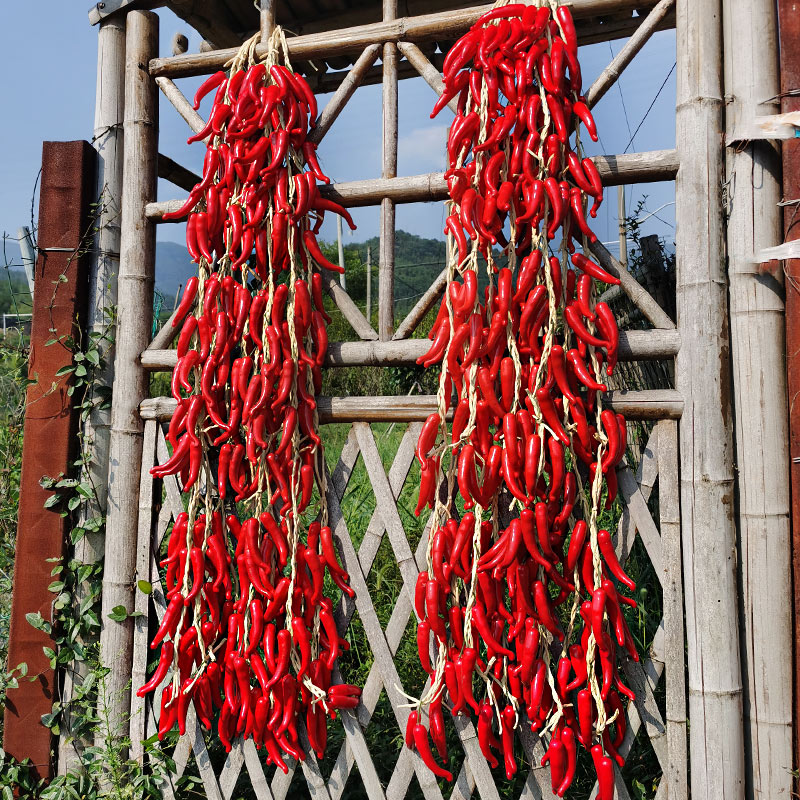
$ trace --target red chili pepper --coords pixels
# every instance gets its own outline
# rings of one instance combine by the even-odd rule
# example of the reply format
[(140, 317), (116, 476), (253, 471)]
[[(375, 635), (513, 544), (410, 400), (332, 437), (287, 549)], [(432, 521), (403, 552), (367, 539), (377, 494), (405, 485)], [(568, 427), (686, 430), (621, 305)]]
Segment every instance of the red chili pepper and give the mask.
[(598, 780), (598, 800), (613, 800), (614, 796), (614, 777), (613, 764), (612, 760), (603, 754), (603, 750), (601, 744), (597, 744), (591, 747), (591, 752)]
[[(472, 678), (478, 656), (478, 651), (474, 648), (465, 648), (460, 658), (460, 665), (457, 660), (456, 667), (456, 672), (460, 694), (464, 702), (468, 703), (477, 714), (480, 709), (472, 691)], [(474, 608), (473, 610), (473, 620), (474, 618)]]
[(561, 739), (554, 733), (550, 741), (549, 746), (545, 754), (541, 760), (541, 767), (549, 763), (551, 775), (551, 784), (553, 792), (557, 792), (565, 776), (567, 764), (567, 756)]
[(585, 102), (584, 97), (573, 104), (573, 111), (578, 118), (582, 121), (591, 139), (595, 142), (599, 141), (594, 119), (588, 107)]
[(488, 648), (498, 655), (507, 656), (511, 662), (515, 660), (515, 655), (512, 651), (505, 647), (496, 639), (491, 630), (487, 619), (482, 608), (477, 604), (472, 611), (472, 621), (481, 637)]
[(597, 212), (603, 201), (603, 186), (601, 177), (593, 161), (589, 158), (584, 158), (581, 164), (585, 174), (592, 187), (590, 194), (594, 197), (595, 201), (591, 209), (590, 214), (593, 218), (596, 218)]
[(443, 713), (442, 710), (442, 696), (440, 693), (431, 703), (429, 707), (429, 716), (430, 734), (439, 755), (446, 762), (447, 760), (447, 747)]
[(405, 741), (406, 748), (413, 749), (414, 747), (414, 729), (418, 722), (419, 716), (417, 710), (412, 710), (409, 714), (406, 726)]
[(452, 774), (437, 763), (434, 758), (430, 748), (427, 729), (421, 724), (414, 725), (414, 743), (417, 750), (426, 766), (438, 777), (443, 778), (449, 782), (452, 782), (453, 778)]
[(599, 281), (613, 285), (620, 285), (620, 280), (581, 253), (575, 253), (572, 257), (573, 264), (587, 274)]
[(630, 591), (635, 591), (636, 587), (635, 583), (625, 572), (618, 560), (612, 543), (610, 533), (606, 530), (600, 530), (598, 533), (598, 543), (600, 551), (609, 569), (616, 579), (625, 585)]
[(150, 645), (150, 649), (155, 649), (162, 641), (167, 636), (173, 637), (176, 630), (182, 614), (183, 606), (183, 599), (180, 593), (176, 593), (170, 601), (159, 628)]
[(477, 730), (479, 743), (482, 753), (489, 763), (490, 767), (494, 769), (498, 766), (498, 762), (492, 751), (493, 748), (499, 750), (502, 745), (492, 731), (493, 711), (491, 706), (488, 701), (484, 701), (480, 708), (477, 726)]
[(142, 697), (157, 688), (166, 676), (169, 669), (173, 662), (174, 652), (174, 645), (172, 641), (166, 641), (162, 646), (158, 664), (150, 680), (137, 690), (137, 696)]

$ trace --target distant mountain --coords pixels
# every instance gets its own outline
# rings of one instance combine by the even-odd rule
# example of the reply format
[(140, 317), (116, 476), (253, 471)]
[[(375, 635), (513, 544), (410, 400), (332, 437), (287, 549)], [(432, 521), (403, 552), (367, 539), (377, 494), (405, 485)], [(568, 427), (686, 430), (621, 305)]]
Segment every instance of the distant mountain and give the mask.
[[(445, 240), (427, 239), (398, 229), (396, 236), (395, 296), (398, 314), (408, 310), (427, 288), (445, 265), (446, 247)], [(159, 241), (156, 246), (155, 285), (160, 298), (162, 313), (173, 308), (176, 295), (188, 278), (196, 273), (196, 265), (192, 263), (185, 247), (175, 242)], [(366, 294), (366, 271), (367, 249), (371, 249), (373, 308), (377, 302), (377, 284), (379, 253), (379, 238), (375, 237), (361, 243), (349, 243), (344, 246), (348, 275), (348, 291), (359, 305), (364, 305)], [(15, 288), (15, 294), (25, 283), (18, 243), (12, 239), (5, 239), (5, 260), (0, 250), (0, 266), (7, 263)], [(338, 261), (335, 243), (323, 243), (323, 248), (333, 261)], [(10, 296), (4, 300), (10, 302)]]

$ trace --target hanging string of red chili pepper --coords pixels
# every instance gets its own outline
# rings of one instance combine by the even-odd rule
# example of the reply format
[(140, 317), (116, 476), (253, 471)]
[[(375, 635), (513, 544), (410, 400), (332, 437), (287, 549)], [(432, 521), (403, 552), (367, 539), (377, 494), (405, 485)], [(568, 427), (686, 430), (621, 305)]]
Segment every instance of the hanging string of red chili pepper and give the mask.
[(172, 325), (181, 327), (171, 391), (178, 405), (166, 436), (174, 451), (168, 461), (151, 471), (156, 478), (178, 474), (189, 508), (174, 521), (164, 561), (167, 609), (150, 647), (161, 647), (158, 668), (139, 694), (144, 697), (173, 672), (161, 695), (160, 738), (176, 724), (183, 735), (189, 706), (193, 702), (201, 725), (211, 728), (216, 712), (219, 739), (228, 750), (235, 735), (252, 736), (258, 747), (265, 746), (270, 761), (287, 772), (284, 754), (304, 760), (297, 722), (303, 718), (311, 748), (322, 758), (327, 740), (327, 717), (358, 704), (360, 688), (331, 682), (337, 656), (348, 644), (338, 636), (331, 599), (324, 596), (324, 575), (352, 597), (347, 574), (338, 562), (327, 518), (323, 454), (316, 403), (328, 340), (319, 266), (339, 271), (322, 254), (316, 240), (326, 210), (341, 214), (354, 227), (345, 209), (319, 196), (317, 182), (327, 183), (308, 135), (318, 114), (314, 95), (301, 75), (292, 72), (282, 32), (277, 28), (263, 63), (255, 60), (256, 37), (246, 43), (225, 71), (211, 76), (196, 93), (195, 109), (207, 94), (216, 92), (207, 125), (188, 142), (209, 138), (202, 178), (183, 206), (164, 218), (187, 218), (187, 246), (199, 273), (188, 281)]
[[(588, 200), (594, 217), (604, 195), (599, 173), (580, 147), (581, 126), (596, 141), (595, 124), (581, 92), (576, 33), (569, 10), (554, 1), (534, 4), (496, 4), (451, 48), (444, 61), (445, 90), (431, 116), (456, 97), (458, 106), (447, 143), (450, 210), (445, 229), (451, 252), (446, 293), (430, 336), (433, 343), (422, 365), (442, 364), (437, 411), (424, 423), (416, 452), (422, 466), (419, 506), (433, 508), (427, 570), (420, 574), (416, 590), (419, 658), (430, 679), (421, 698), (413, 701), (406, 739), (436, 775), (453, 779), (431, 752), (429, 737), (442, 760), (448, 757), (442, 710), (447, 699), (452, 714), (475, 713), (480, 747), (493, 768), (501, 755), (509, 780), (515, 773), (514, 730), (524, 717), (545, 742), (554, 793), (563, 797), (575, 777), (578, 742), (592, 753), (602, 800), (613, 796), (613, 764), (627, 728), (621, 695), (634, 699), (617, 670), (618, 649), (639, 660), (622, 609), (636, 603), (617, 590), (613, 578), (634, 589), (616, 558), (608, 532), (597, 528), (602, 505), (609, 509), (617, 493), (615, 468), (626, 450), (626, 420), (602, 405), (604, 373), (611, 376), (617, 359), (618, 329), (609, 306), (596, 300), (596, 283), (619, 283), (585, 254), (595, 238), (585, 218)], [(459, 494), (465, 510), (459, 519), (456, 504)], [(482, 269), (489, 287), (479, 292)], [(436, 491), (445, 476), (447, 493)]]

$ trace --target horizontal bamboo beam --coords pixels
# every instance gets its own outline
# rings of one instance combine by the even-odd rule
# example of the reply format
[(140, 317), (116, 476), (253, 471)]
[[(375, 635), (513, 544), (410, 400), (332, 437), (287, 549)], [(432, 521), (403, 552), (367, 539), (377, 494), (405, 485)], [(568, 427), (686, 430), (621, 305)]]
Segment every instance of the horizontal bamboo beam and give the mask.
[[(325, 362), (325, 367), (386, 366), (406, 366), (412, 364), (429, 350), (431, 343), (427, 338), (401, 340), (341, 342), (330, 343)], [(667, 359), (676, 356), (680, 347), (680, 336), (677, 330), (651, 330), (647, 331), (620, 331), (619, 360), (624, 362)], [(141, 367), (153, 371), (168, 371), (173, 369), (177, 360), (177, 351), (173, 349), (156, 349), (151, 346), (141, 354)]]
[[(371, 206), (379, 205), (385, 197), (396, 203), (432, 202), (448, 198), (446, 182), (443, 173), (431, 173), (409, 177), (383, 178), (346, 182), (320, 187), (321, 195), (349, 207)], [(618, 155), (599, 155), (593, 159), (606, 186), (672, 180), (678, 172), (678, 159), (675, 149)], [(146, 204), (146, 218), (160, 221), (164, 214), (179, 208), (185, 200), (170, 200)]]
[[(578, 35), (582, 46), (596, 43), (628, 38), (636, 33), (642, 24), (640, 17), (629, 17), (624, 19), (613, 19), (605, 18), (598, 24), (578, 25)], [(312, 71), (304, 72), (306, 78), (315, 93), (320, 94), (335, 91), (348, 72), (336, 69), (331, 63), (331, 70), (320, 73)], [(382, 65), (379, 64), (368, 69), (361, 80), (360, 87), (382, 83)], [(418, 77), (420, 72), (405, 58), (398, 63), (398, 81)], [(675, 16), (673, 11), (664, 17), (656, 27), (655, 31), (675, 29)], [(440, 52), (426, 55), (433, 67), (440, 69), (445, 55)], [(302, 73), (303, 61), (295, 65)]]
[(159, 153), (157, 166), (158, 170), (158, 177), (168, 181), (174, 185), (190, 193), (195, 185), (202, 179), (189, 169), (180, 164), (162, 153)]
[[(323, 59), (360, 52), (370, 44), (405, 41), (419, 42), (457, 39), (488, 9), (487, 5), (367, 24), (343, 29), (318, 32), (287, 39), (289, 54), (292, 59)], [(171, 57), (153, 59), (149, 65), (151, 75), (175, 78), (206, 74), (222, 68), (224, 64), (237, 53), (236, 47), (204, 53), (189, 53)], [(575, 18), (595, 17), (638, 8), (643, 5), (642, 0), (573, 0), (569, 5)], [(255, 50), (258, 57), (265, 55), (267, 47), (261, 43)]]
[[(407, 422), (424, 420), (438, 408), (436, 395), (419, 396), (389, 396), (317, 397), (317, 406), (321, 423), (362, 422)], [(604, 405), (632, 420), (680, 419), (684, 405), (681, 395), (676, 390), (648, 390), (644, 391), (613, 391), (604, 396)], [(177, 404), (173, 398), (160, 397), (144, 400), (140, 406), (140, 414), (143, 419), (170, 420)]]

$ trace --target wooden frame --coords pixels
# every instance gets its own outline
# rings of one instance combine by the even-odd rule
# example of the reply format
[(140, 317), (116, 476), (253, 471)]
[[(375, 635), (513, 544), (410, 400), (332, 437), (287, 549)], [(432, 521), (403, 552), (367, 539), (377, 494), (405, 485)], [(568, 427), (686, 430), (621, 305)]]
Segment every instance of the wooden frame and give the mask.
[[(635, 418), (657, 420), (636, 476), (623, 467), (618, 480), (627, 505), (616, 541), (623, 559), (637, 532), (661, 578), (664, 592), (664, 626), (644, 667), (626, 665), (625, 672), (640, 693), (623, 750), (627, 752), (643, 724), (665, 772), (657, 796), (688, 797), (683, 614), (685, 598), (691, 726), (692, 791), (697, 796), (741, 791), (748, 769), (743, 744), (736, 573), (730, 381), (726, 328), (728, 316), (722, 239), (725, 229), (718, 187), (722, 185), (720, 0), (572, 0), (573, 13), (579, 20), (646, 6), (650, 14), (625, 28), (635, 34), (587, 92), (591, 103), (597, 103), (654, 31), (676, 22), (679, 59), (678, 150), (597, 158), (606, 185), (675, 178), (678, 222), (678, 322), (677, 326), (620, 263), (599, 247), (594, 254), (622, 279), (623, 290), (654, 327), (623, 336), (621, 354), (625, 359), (676, 358), (677, 391), (612, 393), (610, 404)], [(402, 751), (388, 788), (380, 785), (363, 736), (383, 687), (391, 697), (398, 725), (403, 721), (392, 658), (412, 609), (404, 591), (385, 631), (375, 619), (365, 579), (385, 532), (409, 587), (422, 554), (410, 552), (395, 503), (411, 465), (417, 423), (433, 408), (431, 397), (406, 398), (319, 398), (322, 420), (354, 423), (330, 485), (329, 501), (341, 549), (358, 593), (356, 605), (376, 657), (358, 714), (343, 714), (347, 737), (331, 777), (325, 782), (312, 758), (302, 766), (312, 795), (338, 800), (354, 763), (372, 797), (403, 797), (414, 773), (426, 798), (441, 798), (438, 788), (409, 751)], [(356, 63), (338, 83), (315, 136), (321, 140), (359, 84), (379, 79), (384, 83), (382, 177), (327, 187), (327, 194), (348, 206), (380, 205), (381, 217), (377, 332), (335, 280), (327, 275), (327, 289), (361, 341), (332, 343), (328, 366), (410, 364), (423, 347), (409, 336), (444, 290), (442, 274), (404, 320), (395, 327), (392, 298), (395, 204), (443, 199), (446, 188), (441, 174), (397, 178), (397, 80), (414, 69), (440, 94), (443, 87), (428, 44), (456, 39), (487, 6), (399, 19), (395, 0), (384, 0), (382, 21), (289, 39), (289, 54), (298, 61), (352, 56)], [(113, 685), (144, 680), (146, 623), (138, 621), (136, 631), (106, 622), (106, 604), (120, 601), (133, 608), (132, 586), (136, 577), (159, 583), (153, 551), (180, 505), (176, 479), (165, 479), (166, 501), (163, 505), (147, 470), (168, 455), (159, 425), (171, 414), (171, 401), (161, 398), (141, 402), (145, 371), (171, 368), (171, 327), (147, 347), (147, 321), (142, 314), (121, 327), (118, 345), (112, 440), (114, 489), (124, 487), (127, 521), (111, 506), (106, 544), (108, 593), (104, 592), (104, 653), (115, 640), (126, 657), (111, 663)], [(119, 314), (146, 303), (153, 267), (150, 244), (156, 224), (175, 201), (156, 203), (150, 182), (156, 171), (157, 140), (142, 128), (156, 83), (194, 131), (203, 124), (171, 79), (215, 71), (234, 53), (230, 49), (156, 59), (148, 13), (128, 12), (128, 78), (134, 87), (126, 101), (126, 162)], [(181, 740), (174, 757), (180, 775), (193, 751), (208, 796), (230, 798), (243, 765), (260, 796), (283, 798), (292, 782), (279, 773), (268, 781), (252, 743), (235, 746), (218, 776), (211, 768), (202, 736), (193, 722), (194, 735)], [(354, 551), (339, 507), (359, 452), (367, 464), (378, 508), (359, 552)], [(476, 749), (471, 725), (461, 722), (457, 726), (466, 756), (452, 796), (467, 798), (477, 788), (482, 798), (497, 797), (497, 788)], [(391, 471), (384, 472), (368, 422), (389, 420), (410, 422)], [(154, 729), (150, 706), (123, 693), (113, 710), (116, 720), (130, 707), (134, 755), (142, 756), (140, 740)], [(524, 796), (550, 797), (546, 777), (538, 767), (530, 772)], [(667, 683), (667, 721), (660, 717), (651, 692), (665, 671)], [(162, 158), (160, 171), (186, 187), (193, 176)], [(660, 533), (645, 504), (658, 476)], [(522, 735), (522, 745), (530, 759), (541, 755), (539, 742)], [(274, 23), (273, 7), (263, 4), (261, 29), (268, 32)], [(338, 616), (343, 631), (355, 609), (342, 606)], [(136, 595), (136, 608), (148, 612), (147, 598)], [(752, 737), (760, 734), (762, 721), (751, 719)], [(153, 595), (157, 614), (163, 613), (158, 587)], [(730, 0), (725, 13), (738, 13), (739, 3)], [(620, 778), (619, 797), (629, 797)], [(149, 80), (138, 65), (149, 63)], [(678, 461), (683, 482), (678, 493)]]

